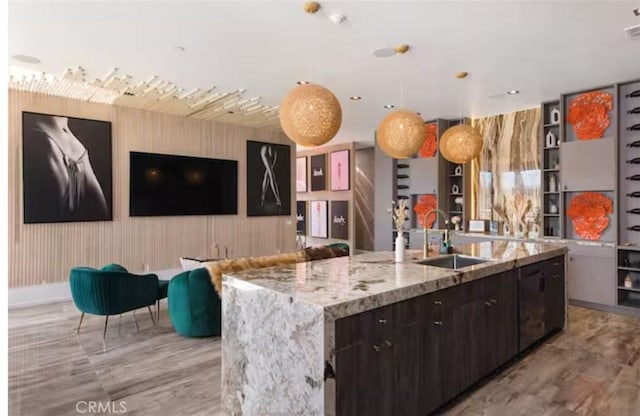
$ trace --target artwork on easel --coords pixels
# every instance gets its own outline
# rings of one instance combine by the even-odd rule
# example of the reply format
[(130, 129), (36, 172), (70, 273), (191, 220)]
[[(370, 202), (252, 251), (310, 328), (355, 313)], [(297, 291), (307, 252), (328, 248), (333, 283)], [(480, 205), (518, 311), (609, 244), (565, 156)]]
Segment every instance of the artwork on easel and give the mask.
[(331, 201), (331, 238), (347, 240), (349, 237), (349, 205), (348, 201)]
[(349, 150), (343, 150), (330, 153), (330, 168), (331, 166), (330, 175), (331, 180), (330, 191), (338, 191), (349, 190), (350, 184), (350, 154)]
[(306, 222), (307, 214), (307, 201), (297, 201), (296, 226), (296, 230), (298, 235), (307, 235), (307, 220)]
[(328, 201), (324, 200), (319, 201), (311, 201), (310, 217), (311, 219), (311, 237), (320, 238), (328, 238), (328, 224), (327, 209)]
[(322, 191), (326, 190), (326, 154), (322, 154), (318, 155), (310, 156), (311, 174), (311, 191)]
[(297, 157), (296, 162), (296, 192), (307, 192), (307, 157)]

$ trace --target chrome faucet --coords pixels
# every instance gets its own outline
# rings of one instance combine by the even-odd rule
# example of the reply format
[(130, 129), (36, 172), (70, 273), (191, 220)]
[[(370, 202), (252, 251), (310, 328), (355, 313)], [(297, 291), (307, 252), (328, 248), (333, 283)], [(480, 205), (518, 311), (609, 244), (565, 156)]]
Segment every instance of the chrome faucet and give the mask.
[[(428, 238), (427, 217), (433, 213), (440, 214), (445, 221), (445, 225), (446, 227), (445, 232), (444, 239), (443, 243), (449, 246), (449, 219), (446, 213), (440, 209), (432, 209), (425, 214), (423, 218), (423, 230), (424, 234), (423, 253), (423, 258), (427, 258), (429, 251), (428, 242)], [(436, 217), (437, 220), (437, 214)]]

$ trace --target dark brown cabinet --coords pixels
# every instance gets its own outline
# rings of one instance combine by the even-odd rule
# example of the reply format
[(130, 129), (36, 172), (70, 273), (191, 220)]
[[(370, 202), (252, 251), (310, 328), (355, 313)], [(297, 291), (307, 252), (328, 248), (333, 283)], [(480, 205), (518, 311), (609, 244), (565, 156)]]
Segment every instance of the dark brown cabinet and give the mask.
[(337, 414), (342, 415), (374, 414), (378, 415), (418, 414), (419, 404), (418, 368), (420, 345), (420, 338), (418, 324), (420, 297), (380, 308), (336, 321), (336, 376)]
[(555, 330), (564, 329), (566, 317), (565, 300), (566, 296), (565, 291), (565, 279), (564, 266), (565, 268), (564, 255), (545, 262), (547, 266), (545, 276), (547, 276), (547, 284), (545, 294), (545, 332), (548, 333)]
[(440, 348), (444, 353), (441, 360), (440, 376), (441, 390), (441, 401), (448, 401), (511, 358), (517, 351), (517, 337), (516, 280), (510, 271), (462, 285), (443, 291), (442, 318), (440, 324), (442, 342)]
[(517, 355), (523, 321), (518, 319), (518, 307), (527, 307), (541, 337), (553, 329), (564, 327), (564, 257), (554, 259), (470, 282), (342, 319), (336, 321), (336, 407), (338, 415), (374, 414), (379, 415), (423, 415), (432, 412)]
[(520, 316), (519, 335), (519, 349), (521, 352), (554, 330), (564, 328), (565, 313), (564, 255), (550, 260), (528, 265), (520, 269), (519, 284), (519, 310)]

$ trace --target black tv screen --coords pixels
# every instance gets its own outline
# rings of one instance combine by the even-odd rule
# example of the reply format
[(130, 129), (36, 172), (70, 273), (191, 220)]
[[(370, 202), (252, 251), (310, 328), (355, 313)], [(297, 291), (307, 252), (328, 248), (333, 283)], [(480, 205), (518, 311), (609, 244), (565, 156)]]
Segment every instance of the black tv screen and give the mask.
[(237, 161), (137, 152), (130, 152), (130, 216), (166, 216), (189, 215), (237, 215)]

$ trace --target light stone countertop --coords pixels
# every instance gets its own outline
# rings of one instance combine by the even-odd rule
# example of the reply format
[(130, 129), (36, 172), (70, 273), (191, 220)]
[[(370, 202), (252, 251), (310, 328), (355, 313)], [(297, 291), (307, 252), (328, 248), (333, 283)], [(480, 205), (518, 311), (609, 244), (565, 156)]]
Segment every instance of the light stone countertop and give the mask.
[(566, 244), (530, 242), (503, 241), (498, 240), (457, 246), (453, 252), (487, 259), (489, 262), (454, 270), (416, 264), (422, 257), (421, 251), (407, 250), (405, 263), (394, 263), (394, 252), (374, 252), (284, 266), (250, 270), (225, 274), (223, 278), (225, 286), (235, 287), (242, 290), (266, 290), (290, 297), (290, 302), (301, 302), (324, 309), (325, 319), (334, 320), (474, 280), (568, 253)]
[(518, 241), (521, 242), (538, 242), (554, 244), (570, 244), (582, 246), (599, 247), (614, 247), (617, 245), (613, 242), (593, 240), (595, 241), (586, 240), (568, 239), (563, 239), (551, 237), (540, 237), (536, 239), (528, 238), (521, 238), (510, 236), (486, 233), (480, 233), (456, 231), (450, 231), (452, 237), (456, 236), (465, 237), (480, 238), (478, 239), (487, 238), (493, 240)]

